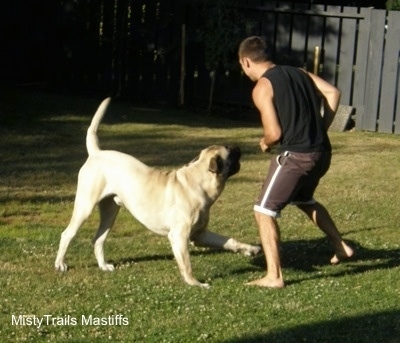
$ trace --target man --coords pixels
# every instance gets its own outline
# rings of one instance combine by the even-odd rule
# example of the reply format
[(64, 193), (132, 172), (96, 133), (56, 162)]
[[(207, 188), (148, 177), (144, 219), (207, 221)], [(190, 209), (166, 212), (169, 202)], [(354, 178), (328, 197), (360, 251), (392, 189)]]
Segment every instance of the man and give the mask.
[[(342, 239), (338, 230), (325, 207), (314, 200), (313, 195), (320, 179), (329, 169), (331, 157), (331, 145), (327, 134), (327, 130), (333, 119), (340, 100), (340, 91), (319, 77), (302, 69), (274, 64), (270, 58), (265, 40), (257, 35), (243, 40), (239, 48), (239, 60), (244, 73), (256, 84), (252, 93), (253, 100), (260, 113), (263, 127), (263, 136), (260, 141), (261, 151), (268, 152), (272, 146), (279, 144), (279, 154), (273, 158), (259, 198), (254, 207), (255, 217), (258, 225), (260, 237), (267, 263), (267, 275), (259, 280), (251, 281), (248, 285), (276, 288), (284, 288), (279, 251), (280, 235), (277, 218), (288, 203), (294, 204), (300, 209), (325, 233), (332, 243), (335, 253), (330, 262), (334, 264), (351, 257), (354, 252)], [(322, 117), (321, 113), (321, 102), (323, 98), (325, 109)]]

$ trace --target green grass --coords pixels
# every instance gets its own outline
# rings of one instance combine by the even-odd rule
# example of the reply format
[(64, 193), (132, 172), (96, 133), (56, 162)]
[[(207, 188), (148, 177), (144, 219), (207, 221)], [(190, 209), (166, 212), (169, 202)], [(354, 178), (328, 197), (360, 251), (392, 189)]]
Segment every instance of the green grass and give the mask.
[[(98, 215), (96, 210), (72, 242), (67, 254), (68, 272), (63, 274), (54, 271), (53, 265), (60, 235), (69, 221), (72, 209), (77, 171), (86, 158), (85, 131), (98, 104), (98, 100), (31, 92), (2, 91), (0, 102), (0, 342), (311, 342), (400, 342), (400, 241), (399, 237), (400, 207), (400, 136), (359, 132), (331, 133), (334, 155), (331, 169), (321, 183), (316, 197), (329, 208), (345, 239), (357, 249), (356, 259), (337, 266), (327, 264), (333, 251), (322, 234), (294, 208), (288, 207), (281, 218), (283, 272), (288, 287), (281, 290), (250, 288), (242, 284), (265, 274), (264, 256), (251, 257), (191, 247), (191, 259), (196, 277), (212, 284), (209, 290), (186, 286), (180, 276), (167, 240), (146, 230), (132, 218), (126, 210), (122, 210), (105, 246), (106, 258), (117, 266), (113, 273), (101, 272), (97, 267), (91, 244)], [(210, 229), (258, 245), (259, 239), (252, 212), (252, 206), (269, 163), (269, 156), (259, 153), (257, 141), (261, 131), (257, 121), (226, 120), (206, 113), (192, 113), (181, 110), (144, 111), (131, 105), (114, 102), (100, 130), (100, 140), (104, 148), (127, 152), (158, 168), (176, 168), (189, 161), (203, 148), (212, 144), (239, 144), (243, 150), (242, 170), (227, 183), (225, 191), (213, 208)], [(13, 314), (55, 319), (39, 328), (12, 324)], [(128, 325), (82, 325), (82, 317), (115, 318), (120, 313)]]

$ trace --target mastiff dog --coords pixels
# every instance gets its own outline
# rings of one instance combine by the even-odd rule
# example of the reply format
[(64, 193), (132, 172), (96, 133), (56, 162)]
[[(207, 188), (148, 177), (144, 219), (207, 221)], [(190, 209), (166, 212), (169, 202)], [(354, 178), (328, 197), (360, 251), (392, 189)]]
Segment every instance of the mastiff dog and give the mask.
[(181, 168), (171, 171), (158, 170), (148, 166), (132, 156), (116, 151), (101, 150), (96, 132), (110, 101), (108, 97), (99, 106), (87, 131), (86, 145), (89, 156), (79, 171), (74, 207), (70, 223), (61, 235), (58, 253), (55, 262), (55, 269), (66, 272), (67, 266), (64, 261), (65, 255), (70, 242), (76, 234), (78, 230), (94, 209), (95, 205), (99, 204), (100, 220), (98, 229), (93, 240), (95, 257), (101, 270), (112, 271), (115, 267), (105, 261), (103, 247), (106, 238), (117, 216), (120, 206), (124, 206), (140, 222), (151, 231), (168, 237), (181, 275), (187, 284), (208, 287), (208, 284), (199, 282), (192, 273), (188, 243), (191, 242), (197, 246), (225, 249), (235, 252), (240, 252), (248, 256), (257, 254), (261, 249), (260, 247), (242, 243), (232, 238), (223, 236), (208, 230), (210, 208), (220, 195), (228, 178), (240, 171), (240, 148), (214, 145), (202, 150), (197, 158)]

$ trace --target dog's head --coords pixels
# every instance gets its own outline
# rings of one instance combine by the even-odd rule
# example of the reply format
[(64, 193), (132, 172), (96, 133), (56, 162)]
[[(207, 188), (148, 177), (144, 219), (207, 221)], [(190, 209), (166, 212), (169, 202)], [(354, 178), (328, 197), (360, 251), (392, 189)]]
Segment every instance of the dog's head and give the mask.
[(203, 196), (208, 206), (216, 200), (223, 190), (226, 182), (229, 177), (239, 172), (240, 168), (240, 162), (241, 152), (239, 147), (221, 146), (214, 145), (200, 151), (202, 152), (184, 168), (179, 171), (184, 174), (186, 182), (192, 182), (196, 189), (201, 186)]
[(239, 172), (240, 168), (240, 163), (241, 151), (239, 147), (235, 146), (218, 146), (214, 145), (207, 148), (201, 151), (200, 155), (194, 159), (191, 163), (202, 162), (200, 163), (208, 166), (208, 171), (220, 177), (225, 180), (229, 177)]
[[(240, 162), (241, 152), (239, 147), (232, 147), (226, 146), (228, 147), (215, 147), (217, 148), (214, 155), (209, 162), (209, 171), (216, 174), (227, 178), (239, 172), (240, 168)], [(210, 148), (215, 148), (214, 146)]]

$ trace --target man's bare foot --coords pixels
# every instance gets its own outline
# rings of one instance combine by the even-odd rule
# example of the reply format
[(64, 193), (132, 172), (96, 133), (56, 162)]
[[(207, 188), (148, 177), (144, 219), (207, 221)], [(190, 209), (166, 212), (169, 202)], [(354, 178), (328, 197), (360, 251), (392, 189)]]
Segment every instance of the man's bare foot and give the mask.
[(284, 287), (284, 283), (282, 279), (271, 279), (266, 276), (266, 277), (256, 280), (247, 283), (244, 285), (255, 286), (271, 288), (282, 288)]
[(351, 258), (354, 254), (354, 250), (344, 242), (342, 242), (340, 247), (336, 251), (335, 255), (331, 258), (330, 263), (333, 264), (338, 264), (342, 261)]

